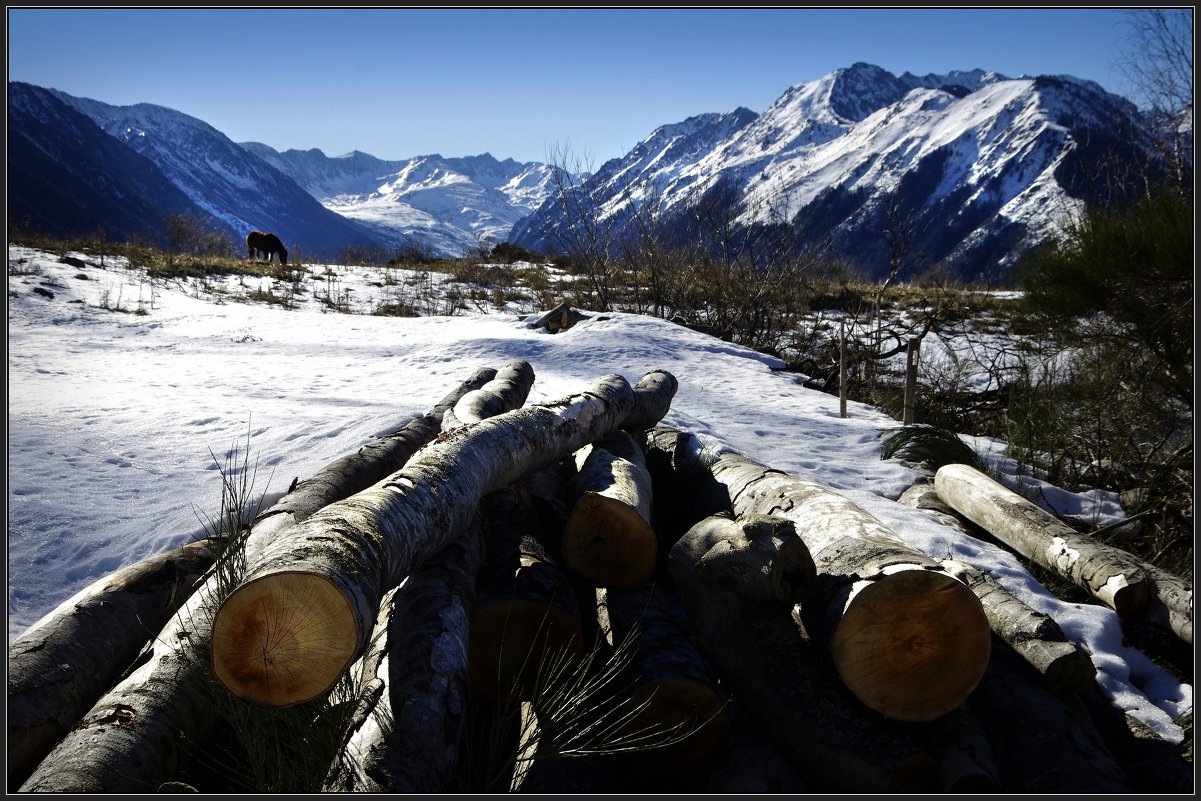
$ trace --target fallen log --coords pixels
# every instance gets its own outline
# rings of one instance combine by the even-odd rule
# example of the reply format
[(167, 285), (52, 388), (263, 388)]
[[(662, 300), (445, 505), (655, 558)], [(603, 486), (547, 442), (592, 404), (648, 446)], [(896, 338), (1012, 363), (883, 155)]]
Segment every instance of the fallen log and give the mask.
[(486, 495), (479, 506), (487, 527), (487, 555), (482, 572), (479, 601), (471, 617), (468, 668), (472, 689), (484, 698), (497, 698), (508, 695), (530, 701), (538, 685), (540, 672), (565, 660), (577, 660), (584, 655), (584, 641), (580, 623), (581, 612), (574, 588), (535, 536), (539, 523), (529, 499), (513, 486)]
[(632, 589), (610, 587), (597, 589), (597, 609), (601, 627), (614, 647), (627, 649), (633, 690), (628, 702), (630, 713), (621, 730), (628, 738), (645, 738), (640, 747), (625, 753), (632, 766), (650, 776), (672, 775), (711, 767), (726, 756), (730, 745), (730, 725), (712, 672), (688, 637), (684, 610), (654, 584)]
[(499, 370), (493, 379), (478, 388), (465, 393), (445, 414), (441, 426), (444, 431), (519, 408), (525, 403), (535, 378), (534, 371), (528, 361), (518, 359), (510, 362)]
[(562, 302), (552, 309), (525, 323), (527, 328), (545, 328), (551, 333), (556, 333), (561, 330), (566, 330), (581, 320), (588, 319), (588, 315), (571, 307), (567, 302)]
[(151, 639), (189, 597), (214, 562), (212, 544), (200, 540), (145, 559), (98, 580), (58, 606), (15, 639), (9, 648), (7, 712), (8, 732), (8, 780), (10, 789), (16, 789), (70, 728), (118, 681)]
[(786, 518), (758, 515), (736, 518), (724, 515), (714, 515), (697, 522), (673, 547), (670, 558), (675, 561), (673, 568), (712, 577), (708, 579), (717, 589), (729, 590), (731, 582), (736, 582), (738, 591), (744, 597), (758, 601), (776, 601), (792, 606), (802, 602), (809, 596), (816, 579), (816, 568), (807, 547), (797, 535), (794, 524)]
[(349, 727), (343, 758), (336, 763), (323, 788), (325, 792), (357, 792), (434, 794), (448, 791), (457, 759), (467, 702), (468, 634), (482, 559), (482, 524), (477, 517), (464, 533), (413, 572), (384, 598), (369, 647), (362, 660), (363, 683), (373, 680), (382, 684), (382, 694), (373, 709), (363, 709)]
[(1036, 610), (1006, 591), (998, 584), (973, 566), (954, 560), (942, 560), (943, 565), (972, 589), (980, 600), (992, 630), (1040, 674), (1050, 689), (1059, 694), (1079, 693), (1096, 684), (1096, 667), (1087, 653), (1069, 639), (1053, 618)]
[[(1036, 610), (1004, 589), (1001, 585), (974, 567), (957, 560), (943, 559), (944, 566), (972, 589), (980, 600), (993, 632), (1004, 640), (1024, 659), (1042, 675), (1050, 688), (1057, 693), (1076, 693), (1095, 685), (1096, 669), (1088, 655), (1069, 639), (1056, 622), (1049, 616)], [(915, 484), (901, 494), (898, 502), (921, 509), (948, 525), (972, 536), (963, 520), (939, 497), (931, 484)]]
[(964, 464), (949, 464), (939, 468), (935, 476), (935, 489), (939, 496), (951, 506), (1022, 556), (1072, 582), (1125, 618), (1143, 619), (1148, 611), (1153, 590), (1152, 580), (1130, 554), (1104, 545), (1076, 531), (1046, 511), (977, 470)]
[[(212, 618), (228, 575), (210, 575), (160, 631), (140, 657), (136, 669), (108, 691), (35, 769), (21, 791), (72, 792), (148, 792), (173, 779), (179, 767), (200, 749), (218, 713), (209, 679), (210, 672), (204, 652), (211, 640)], [(355, 491), (387, 458), (400, 458), (437, 436), (443, 413), (465, 392), (494, 375), (487, 369), (478, 371), (440, 402), (429, 415), (410, 422), (385, 442), (377, 442), (320, 470), (282, 513), (258, 517), (244, 541), (248, 561), (282, 531), (327, 504), (340, 499), (340, 493)]]
[(529, 406), (444, 433), (395, 474), (348, 499), (328, 506), (288, 531), (265, 549), (262, 559), (220, 605), (213, 624), (212, 662), (216, 678), (239, 698), (266, 706), (285, 706), (309, 700), (327, 691), (363, 649), (383, 593), (398, 584), (413, 568), (446, 545), (463, 528), (482, 497), (650, 413), (665, 414), (677, 387), (674, 376), (659, 370), (646, 375), (635, 390), (619, 374), (599, 378), (589, 390), (553, 403)]
[(1146, 616), (1146, 620), (1169, 630), (1182, 641), (1190, 645), (1193, 645), (1193, 589), (1192, 582), (1170, 573), (1155, 565), (1138, 560), (1143, 569), (1152, 579), (1154, 586), (1154, 591)]
[(890, 718), (909, 721), (929, 721), (954, 709), (975, 687), (988, 663), (990, 643), (989, 623), (975, 594), (936, 560), (911, 548), (897, 535), (852, 501), (818, 484), (789, 476), (730, 450), (703, 446), (698, 438), (665, 428), (658, 428), (646, 435), (647, 452), (664, 447), (675, 449), (662, 460), (680, 467), (682, 476), (708, 474), (711, 479), (698, 485), (696, 493), (724, 492), (729, 510), (739, 517), (754, 514), (774, 515), (791, 520), (814, 560), (819, 577), (809, 599), (799, 608), (808, 634), (829, 655), (841, 680), (864, 704)]
[(670, 551), (668, 570), (690, 620), (690, 632), (698, 648), (740, 705), (785, 752), (801, 780), (813, 792), (925, 792), (939, 789), (939, 764), (898, 724), (882, 719), (862, 705), (821, 661), (812, 645), (800, 637), (788, 611), (795, 606), (789, 593), (780, 599), (771, 582), (747, 581), (735, 559), (702, 560), (710, 536), (702, 525), (685, 533)]
[(571, 509), (560, 545), (564, 563), (599, 587), (638, 588), (651, 580), (656, 564), (657, 541), (651, 522), (652, 484), (642, 451), (627, 432), (619, 431), (578, 451), (575, 455), (577, 470), (571, 489)]

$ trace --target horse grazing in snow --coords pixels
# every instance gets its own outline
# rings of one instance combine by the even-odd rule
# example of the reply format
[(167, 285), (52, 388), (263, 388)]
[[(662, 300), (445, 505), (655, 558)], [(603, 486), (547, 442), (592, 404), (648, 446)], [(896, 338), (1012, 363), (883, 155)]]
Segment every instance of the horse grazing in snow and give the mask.
[(258, 231), (252, 231), (247, 235), (246, 240), (248, 251), (248, 259), (254, 260), (261, 254), (270, 262), (273, 256), (278, 254), (280, 264), (286, 265), (288, 256), (287, 250), (276, 234)]

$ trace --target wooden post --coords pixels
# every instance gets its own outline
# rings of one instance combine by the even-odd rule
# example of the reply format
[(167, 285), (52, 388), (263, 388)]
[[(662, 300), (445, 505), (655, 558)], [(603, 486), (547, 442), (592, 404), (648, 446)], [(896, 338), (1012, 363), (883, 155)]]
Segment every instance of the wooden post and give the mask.
[(839, 390), (840, 412), (840, 418), (847, 418), (847, 378), (848, 374), (846, 337), (845, 326), (845, 320), (840, 325)]
[(910, 425), (914, 423), (915, 417), (917, 378), (920, 349), (920, 339), (910, 339), (907, 344), (907, 357), (904, 396), (903, 419), (903, 425)]

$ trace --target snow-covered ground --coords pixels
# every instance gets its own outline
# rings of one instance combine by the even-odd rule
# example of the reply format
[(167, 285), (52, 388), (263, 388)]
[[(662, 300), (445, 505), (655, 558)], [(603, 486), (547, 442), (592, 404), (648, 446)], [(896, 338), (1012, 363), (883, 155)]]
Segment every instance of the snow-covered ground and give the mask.
[[(485, 303), (436, 316), (398, 317), (369, 314), (410, 291), (406, 277), (436, 288), (443, 277), (320, 265), (302, 283), (275, 283), (267, 279), (152, 280), (117, 259), (74, 253), (68, 263), (55, 254), (10, 245), (8, 280), (8, 628), (10, 640), (81, 589), (116, 569), (204, 535), (204, 522), (217, 516), (221, 494), (221, 471), (232, 448), (247, 449), (256, 468), (254, 490), (269, 505), (300, 479), (432, 407), (480, 366), (501, 367), (515, 358), (530, 361), (536, 375), (529, 403), (554, 400), (583, 390), (597, 377), (618, 372), (632, 383), (653, 369), (667, 369), (680, 383), (665, 424), (691, 431), (797, 477), (821, 483), (855, 501), (919, 551), (976, 565), (1025, 602), (1050, 616), (1093, 658), (1103, 692), (1173, 743), (1183, 735), (1173, 720), (1192, 709), (1192, 689), (1123, 643), (1117, 615), (1100, 606), (1061, 602), (1033, 579), (1010, 552), (960, 533), (896, 499), (920, 477), (907, 464), (880, 458), (881, 435), (901, 425), (872, 407), (850, 401), (846, 418), (840, 417), (838, 397), (804, 388), (776, 359), (652, 317), (600, 312), (558, 335), (526, 326), (519, 306), (491, 311)], [(1107, 493), (1071, 494), (1043, 487), (1058, 509), (1104, 523), (1121, 519), (1116, 499)], [(1002, 475), (1017, 476), (1000, 443), (976, 441)]]

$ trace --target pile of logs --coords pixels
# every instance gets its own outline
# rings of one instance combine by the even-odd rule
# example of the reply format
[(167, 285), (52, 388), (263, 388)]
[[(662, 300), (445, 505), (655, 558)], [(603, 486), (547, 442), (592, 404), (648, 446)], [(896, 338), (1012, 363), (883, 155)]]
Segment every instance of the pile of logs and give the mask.
[[(360, 792), (516, 791), (521, 792), (1189, 792), (1193, 771), (1176, 750), (1112, 707), (1096, 685), (1093, 663), (1050, 618), (1029, 608), (970, 565), (921, 553), (841, 494), (661, 425), (678, 386), (670, 372), (653, 369), (632, 386), (620, 375), (601, 376), (586, 390), (552, 403), (525, 405), (535, 375), (529, 363), (478, 370), (425, 415), (322, 469), (257, 517), (238, 544), (235, 582), (216, 542), (197, 542), (117, 572), (66, 602), (12, 643), (9, 654), (9, 791), (140, 792), (188, 788), (190, 760), (225, 726), (212, 692), (252, 709), (280, 709), (321, 702), (350, 675), (360, 694), (318, 790)], [(1087, 587), (1122, 615), (1152, 618), (1191, 643), (1191, 586), (1142, 563), (1064, 556), (1092, 552), (958, 464), (901, 501), (929, 509), (951, 525), (1024, 532), (1013, 547)], [(474, 787), (463, 777), (483, 744), (473, 732), (481, 719), (506, 750), (501, 777)], [(1029, 546), (1035, 526), (1052, 527), (1059, 552)], [(565, 329), (571, 320), (562, 313), (546, 324)]]

